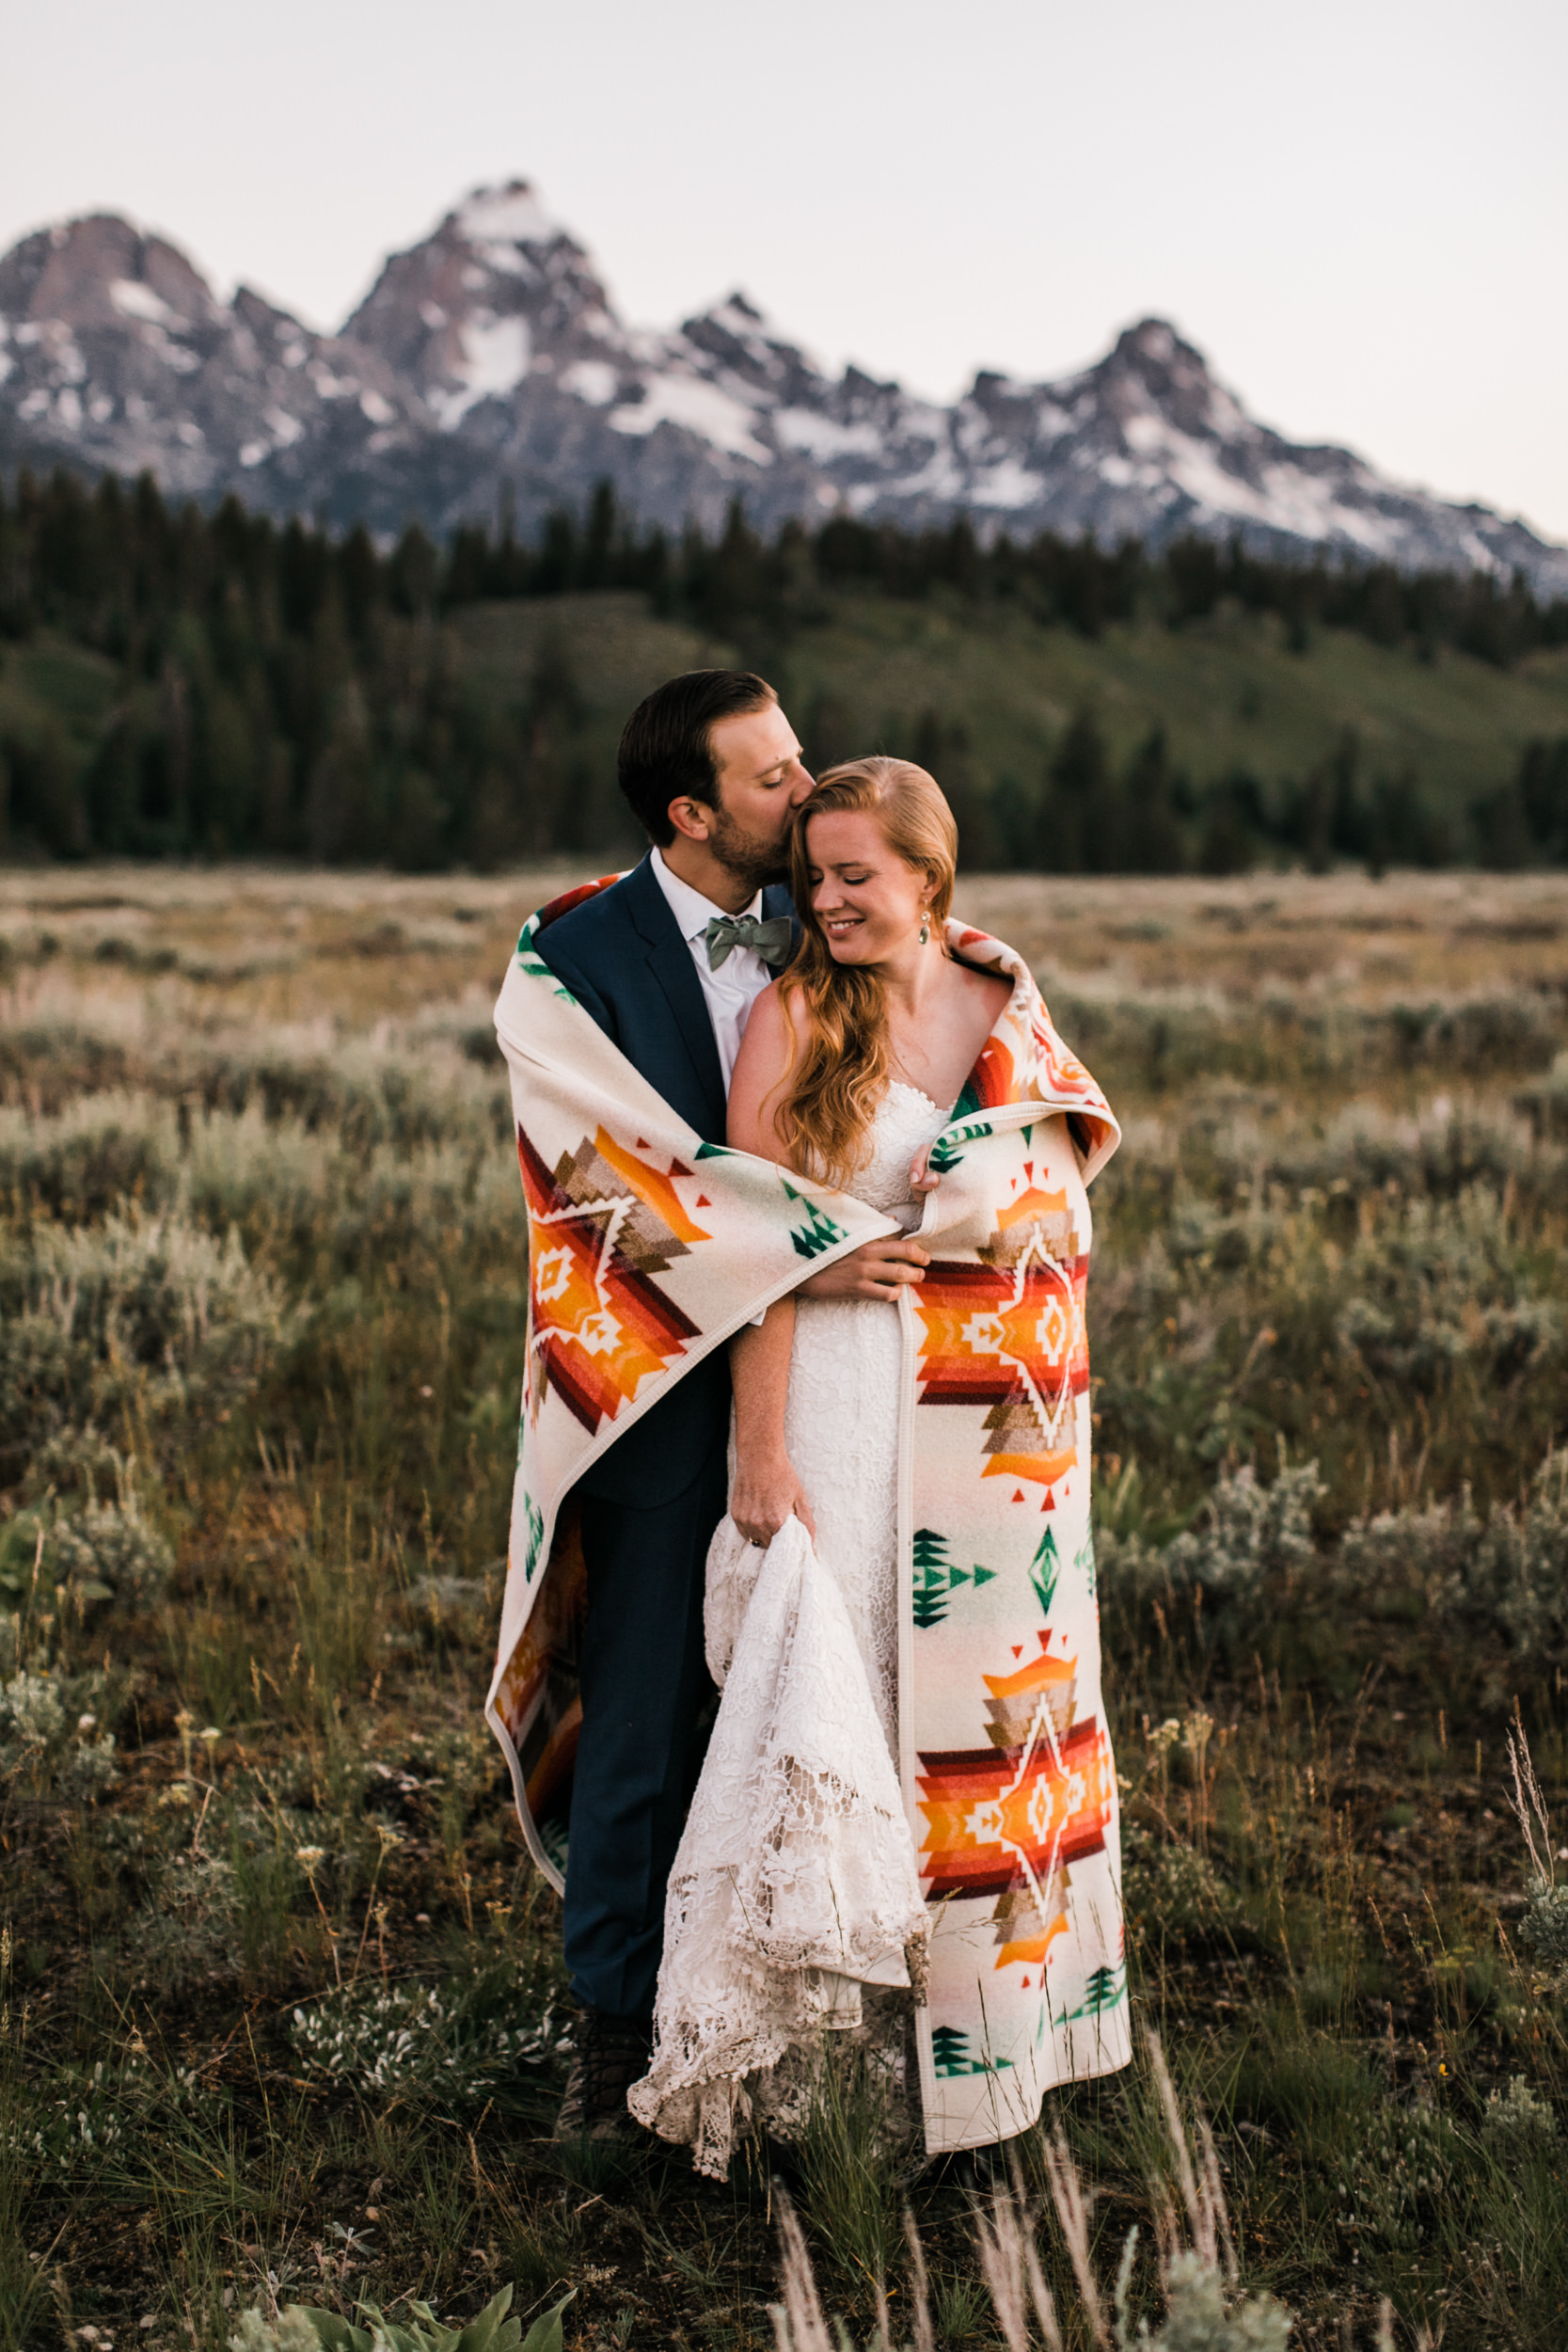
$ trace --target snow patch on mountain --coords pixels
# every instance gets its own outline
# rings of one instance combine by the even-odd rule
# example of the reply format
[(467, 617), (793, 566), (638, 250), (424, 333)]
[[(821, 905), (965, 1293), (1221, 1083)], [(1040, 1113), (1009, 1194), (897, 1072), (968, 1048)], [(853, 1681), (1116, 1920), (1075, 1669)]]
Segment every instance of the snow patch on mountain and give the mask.
[(607, 361), (595, 359), (578, 360), (560, 373), (559, 381), (562, 389), (596, 408), (607, 406), (616, 396), (620, 380), (617, 370)]
[(883, 438), (877, 426), (869, 421), (847, 422), (805, 407), (790, 407), (778, 410), (771, 421), (778, 441), (786, 449), (803, 452), (822, 462), (851, 456), (875, 457), (880, 453)]
[(518, 181), (499, 189), (478, 189), (457, 208), (452, 217), (457, 232), (497, 268), (515, 269), (519, 259), (515, 248), (523, 245), (549, 245), (565, 232), (546, 211), (529, 183)]
[(457, 381), (454, 388), (432, 386), (425, 396), (445, 430), (453, 431), (475, 404), (488, 398), (499, 398), (513, 391), (530, 371), (531, 343), (528, 321), (522, 316), (500, 318), (482, 311), (464, 324), (458, 334), (459, 356), (451, 365)]
[(115, 307), (126, 315), (160, 325), (186, 328), (189, 323), (178, 316), (146, 281), (120, 278), (111, 281), (108, 291)]
[(607, 421), (614, 431), (629, 437), (646, 437), (667, 422), (692, 433), (715, 448), (765, 467), (773, 463), (773, 453), (756, 436), (754, 407), (731, 390), (694, 375), (666, 373), (650, 374), (643, 379), (639, 399), (615, 407)]

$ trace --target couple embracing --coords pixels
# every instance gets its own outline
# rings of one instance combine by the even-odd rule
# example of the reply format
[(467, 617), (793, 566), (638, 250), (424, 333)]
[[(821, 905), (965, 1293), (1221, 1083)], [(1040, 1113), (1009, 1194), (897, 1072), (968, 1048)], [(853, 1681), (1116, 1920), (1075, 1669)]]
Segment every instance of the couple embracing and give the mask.
[(1089, 1511), (1090, 1417), (1085, 1309), (1091, 1181), (1119, 1140), (1109, 1104), (1053, 1028), (1029, 970), (1006, 946), (952, 919), (957, 829), (936, 780), (911, 763), (879, 756), (842, 763), (813, 783), (773, 690), (750, 674), (701, 670), (672, 680), (639, 706), (621, 738), (620, 785), (653, 847), (634, 870), (566, 894), (526, 925), (497, 1009), (530, 1221), (531, 1316), (506, 1599), (487, 1715), (507, 1756), (530, 1850), (565, 1899), (565, 1961), (583, 2015), (558, 2131), (596, 2137), (653, 2128), (718, 2177), (746, 2133), (797, 2134), (833, 2052), (853, 2044), (928, 2155), (986, 2146), (1029, 2128), (1053, 2085), (1117, 2069), (1130, 2056), (1114, 1761), (1103, 1714)]

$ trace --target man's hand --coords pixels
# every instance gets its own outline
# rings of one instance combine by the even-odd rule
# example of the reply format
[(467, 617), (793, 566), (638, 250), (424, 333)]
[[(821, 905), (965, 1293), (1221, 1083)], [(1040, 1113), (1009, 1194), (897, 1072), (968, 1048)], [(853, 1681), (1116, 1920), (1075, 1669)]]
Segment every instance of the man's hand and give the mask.
[(799, 1284), (800, 1293), (816, 1299), (871, 1299), (895, 1302), (903, 1286), (921, 1281), (931, 1258), (914, 1238), (895, 1234), (868, 1242)]
[(737, 1458), (729, 1508), (731, 1518), (741, 1534), (751, 1543), (766, 1548), (792, 1515), (800, 1518), (815, 1541), (815, 1522), (805, 1495), (787, 1454), (781, 1454), (761, 1459)]

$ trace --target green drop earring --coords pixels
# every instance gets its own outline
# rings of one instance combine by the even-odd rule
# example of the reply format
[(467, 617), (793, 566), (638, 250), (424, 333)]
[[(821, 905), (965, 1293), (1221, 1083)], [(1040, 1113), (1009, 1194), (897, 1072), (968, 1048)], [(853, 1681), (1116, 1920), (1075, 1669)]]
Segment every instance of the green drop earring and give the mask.
[(923, 947), (929, 943), (928, 911), (923, 909), (922, 919), (919, 936), (919, 943)]

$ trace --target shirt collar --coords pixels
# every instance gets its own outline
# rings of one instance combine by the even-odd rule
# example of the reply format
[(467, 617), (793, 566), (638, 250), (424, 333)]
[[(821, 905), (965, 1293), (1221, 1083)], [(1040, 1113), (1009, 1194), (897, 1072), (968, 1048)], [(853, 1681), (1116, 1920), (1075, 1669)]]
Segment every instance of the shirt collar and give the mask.
[[(683, 936), (689, 943), (705, 935), (708, 922), (714, 918), (730, 919), (726, 912), (686, 882), (669, 867), (657, 845), (651, 852), (654, 874), (675, 917)], [(740, 912), (743, 918), (760, 919), (762, 908), (762, 892), (759, 888), (750, 904)]]

